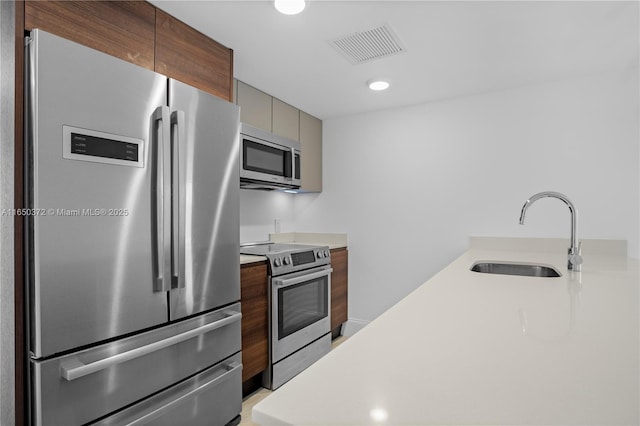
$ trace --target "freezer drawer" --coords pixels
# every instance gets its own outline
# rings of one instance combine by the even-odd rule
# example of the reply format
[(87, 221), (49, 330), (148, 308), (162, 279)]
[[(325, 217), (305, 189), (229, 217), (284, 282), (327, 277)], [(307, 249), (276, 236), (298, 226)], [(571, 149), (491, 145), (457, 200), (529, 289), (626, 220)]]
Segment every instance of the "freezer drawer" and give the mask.
[(241, 413), (242, 388), (241, 379), (242, 373), (241, 354), (239, 353), (210, 368), (203, 372), (152, 397), (104, 419), (94, 424), (102, 426), (161, 425), (171, 426), (190, 425), (225, 425)]
[(31, 364), (33, 380), (33, 423), (37, 425), (62, 425), (67, 426), (87, 423), (142, 399), (202, 371), (241, 350), (240, 303), (210, 313), (114, 342), (64, 356), (40, 361), (34, 360)]

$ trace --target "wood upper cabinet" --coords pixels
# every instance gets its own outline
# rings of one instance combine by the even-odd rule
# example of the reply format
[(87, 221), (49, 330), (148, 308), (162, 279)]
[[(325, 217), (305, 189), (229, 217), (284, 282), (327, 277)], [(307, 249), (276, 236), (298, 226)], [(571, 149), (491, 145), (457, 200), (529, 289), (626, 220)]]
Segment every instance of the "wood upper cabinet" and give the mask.
[(154, 47), (156, 8), (150, 4), (140, 1), (37, 1), (27, 0), (25, 4), (25, 29), (30, 30), (38, 28), (149, 69), (154, 69)]
[(225, 47), (145, 1), (49, 1), (27, 0), (25, 4), (25, 30), (38, 28), (160, 73), (222, 98), (230, 101), (233, 96), (233, 51)]
[(322, 154), (322, 121), (300, 110), (300, 142), (302, 147), (301, 180), (301, 189), (306, 192), (322, 192), (322, 165), (323, 161)]
[(268, 352), (269, 348), (268, 337), (268, 291), (267, 268), (266, 262), (241, 265), (241, 307), (243, 316), (241, 328), (242, 332), (242, 361), (243, 365), (242, 378), (243, 382), (264, 371), (268, 366)]
[(227, 48), (164, 12), (158, 9), (156, 17), (156, 36), (155, 71), (227, 100), (231, 101), (233, 97), (233, 51)]
[(331, 330), (334, 330), (348, 320), (348, 250), (345, 248), (331, 250), (331, 265), (333, 269), (331, 276)]

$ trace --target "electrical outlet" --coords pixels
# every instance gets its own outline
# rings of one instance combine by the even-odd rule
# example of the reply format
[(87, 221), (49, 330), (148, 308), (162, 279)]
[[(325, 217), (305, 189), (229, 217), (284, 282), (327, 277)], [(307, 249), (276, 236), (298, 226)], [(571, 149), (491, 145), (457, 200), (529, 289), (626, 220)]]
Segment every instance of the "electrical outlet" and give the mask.
[(278, 219), (274, 219), (274, 233), (280, 233), (280, 220)]

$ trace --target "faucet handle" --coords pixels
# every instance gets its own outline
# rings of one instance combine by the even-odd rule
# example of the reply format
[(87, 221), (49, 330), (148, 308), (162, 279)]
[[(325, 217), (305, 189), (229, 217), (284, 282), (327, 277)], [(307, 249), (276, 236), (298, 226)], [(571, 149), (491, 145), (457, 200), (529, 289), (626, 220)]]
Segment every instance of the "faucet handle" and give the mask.
[(570, 264), (575, 266), (579, 265), (583, 263), (583, 259), (581, 255), (579, 254), (569, 254), (568, 259)]
[(569, 252), (568, 257), (568, 269), (569, 271), (580, 272), (581, 270), (581, 264), (583, 263), (583, 259), (581, 255), (580, 256), (581, 249), (579, 245), (575, 253)]
[(569, 248), (568, 253), (568, 269), (571, 271), (575, 271), (577, 272), (581, 271), (581, 264), (583, 263), (583, 259), (581, 255), (581, 250), (582, 242), (579, 242), (577, 248)]

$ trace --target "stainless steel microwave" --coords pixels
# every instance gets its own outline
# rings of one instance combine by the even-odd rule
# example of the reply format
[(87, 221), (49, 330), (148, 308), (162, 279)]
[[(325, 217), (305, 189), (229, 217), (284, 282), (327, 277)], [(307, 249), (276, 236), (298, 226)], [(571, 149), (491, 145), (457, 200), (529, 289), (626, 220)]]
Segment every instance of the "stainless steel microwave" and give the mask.
[(278, 189), (299, 189), (301, 184), (300, 176), (301, 144), (298, 142), (243, 123), (241, 127), (240, 142), (240, 186), (244, 188), (269, 190)]

